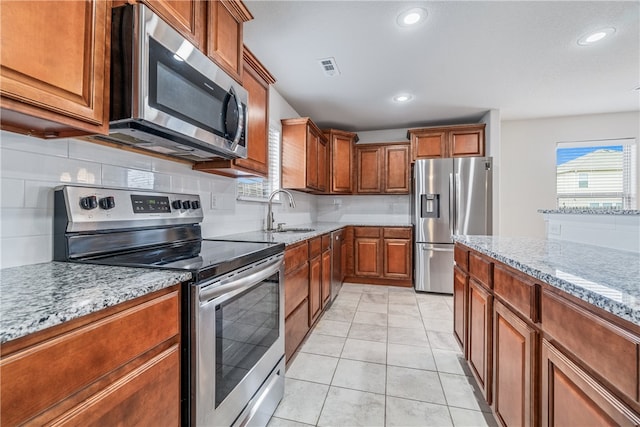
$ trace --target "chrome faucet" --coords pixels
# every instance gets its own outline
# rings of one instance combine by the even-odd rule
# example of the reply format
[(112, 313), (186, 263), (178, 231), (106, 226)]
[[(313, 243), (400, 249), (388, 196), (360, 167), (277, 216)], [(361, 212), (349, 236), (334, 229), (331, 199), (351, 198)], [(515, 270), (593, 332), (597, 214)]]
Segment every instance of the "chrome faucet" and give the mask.
[(279, 193), (283, 193), (287, 195), (289, 199), (289, 206), (295, 209), (295, 202), (292, 195), (288, 190), (282, 189), (278, 189), (273, 191), (270, 195), (268, 199), (268, 209), (266, 221), (266, 231), (274, 231), (274, 220), (272, 208), (272, 202), (275, 195)]

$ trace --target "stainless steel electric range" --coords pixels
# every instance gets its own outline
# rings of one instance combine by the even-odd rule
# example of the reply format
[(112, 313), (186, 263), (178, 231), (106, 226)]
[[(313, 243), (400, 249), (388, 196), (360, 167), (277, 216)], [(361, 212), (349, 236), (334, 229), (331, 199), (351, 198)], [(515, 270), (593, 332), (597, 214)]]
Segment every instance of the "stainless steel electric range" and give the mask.
[(198, 195), (84, 186), (65, 186), (55, 189), (54, 206), (54, 260), (121, 266), (186, 270), (192, 272), (193, 280), (184, 285), (182, 309), (182, 409), (184, 425), (213, 426), (266, 425), (284, 392), (284, 316), (283, 263), (284, 245), (253, 242), (233, 242), (202, 239), (200, 225), (204, 215)]

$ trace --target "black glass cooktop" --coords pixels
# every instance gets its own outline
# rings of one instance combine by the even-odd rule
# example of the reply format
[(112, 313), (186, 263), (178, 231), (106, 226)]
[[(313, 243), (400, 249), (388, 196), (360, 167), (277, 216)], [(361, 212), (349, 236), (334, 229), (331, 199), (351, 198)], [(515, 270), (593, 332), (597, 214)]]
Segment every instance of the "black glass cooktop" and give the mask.
[(284, 244), (276, 244), (252, 242), (205, 240), (198, 240), (176, 244), (171, 244), (111, 255), (85, 258), (80, 261), (84, 262), (107, 265), (135, 267), (176, 269), (191, 271), (197, 281), (223, 274), (284, 251)]

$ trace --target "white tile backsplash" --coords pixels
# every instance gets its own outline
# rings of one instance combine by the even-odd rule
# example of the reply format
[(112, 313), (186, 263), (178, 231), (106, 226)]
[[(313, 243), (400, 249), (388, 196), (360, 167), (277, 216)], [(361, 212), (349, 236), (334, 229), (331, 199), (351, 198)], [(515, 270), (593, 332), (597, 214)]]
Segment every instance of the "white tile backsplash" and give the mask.
[(2, 208), (19, 208), (25, 206), (25, 181), (18, 179), (11, 179), (3, 179), (1, 185), (1, 190), (0, 197), (1, 195), (0, 206)]
[(49, 156), (68, 157), (68, 145), (69, 139), (54, 139), (48, 140), (31, 137), (5, 131), (0, 131), (0, 148), (5, 149), (9, 149), (18, 151), (31, 152)]
[[(266, 203), (236, 201), (236, 180), (193, 170), (189, 164), (174, 162), (77, 139), (43, 140), (2, 131), (0, 135), (1, 193), (0, 266), (6, 267), (52, 261), (53, 240), (53, 188), (65, 184), (82, 184), (124, 187), (199, 194), (204, 212), (202, 227), (204, 237), (213, 237), (263, 229), (267, 210)], [(296, 207), (292, 208), (286, 203), (273, 203), (274, 220), (293, 226), (318, 221), (327, 221), (349, 223), (392, 223), (409, 224), (409, 196), (319, 196), (293, 191)], [(211, 206), (212, 195), (216, 197), (216, 208)], [(334, 197), (342, 201), (337, 205), (333, 204)]]

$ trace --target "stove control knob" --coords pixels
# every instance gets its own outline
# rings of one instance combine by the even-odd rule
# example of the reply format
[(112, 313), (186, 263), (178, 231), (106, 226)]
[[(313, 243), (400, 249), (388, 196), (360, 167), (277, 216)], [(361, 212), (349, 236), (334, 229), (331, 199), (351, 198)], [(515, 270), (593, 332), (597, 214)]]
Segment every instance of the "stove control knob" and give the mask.
[(191, 207), (192, 209), (196, 209), (200, 208), (200, 204), (199, 201), (192, 201), (191, 203)]
[(182, 205), (185, 210), (191, 209), (191, 202), (187, 200), (186, 200), (182, 202)]
[(82, 197), (80, 200), (80, 205), (82, 209), (86, 210), (90, 210), (95, 209), (98, 205), (97, 199), (96, 196), (85, 196), (87, 197)]
[(174, 200), (171, 205), (173, 209), (177, 210), (182, 209), (183, 206), (181, 201), (179, 200)]
[(101, 198), (98, 203), (99, 203), (100, 208), (107, 210), (113, 209), (115, 206), (115, 201), (113, 196), (106, 196), (108, 197)]

